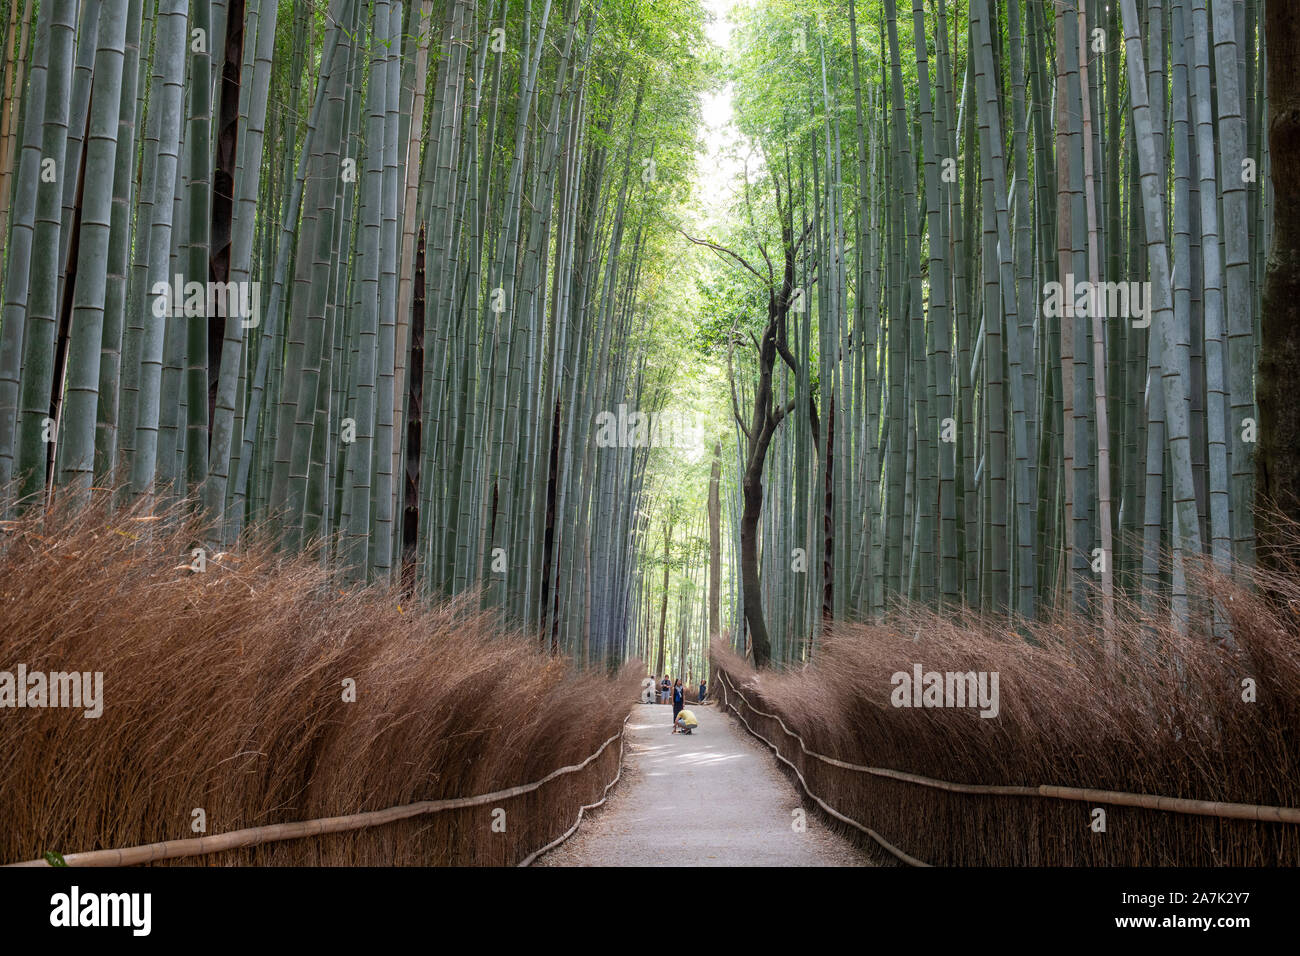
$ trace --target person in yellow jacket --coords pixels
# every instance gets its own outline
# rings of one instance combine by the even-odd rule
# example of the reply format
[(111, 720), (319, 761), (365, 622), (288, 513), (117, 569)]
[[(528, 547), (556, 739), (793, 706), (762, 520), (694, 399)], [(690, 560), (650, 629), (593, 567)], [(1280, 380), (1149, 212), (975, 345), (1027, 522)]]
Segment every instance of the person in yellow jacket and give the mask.
[(675, 733), (680, 732), (686, 734), (690, 734), (694, 728), (698, 727), (698, 721), (692, 711), (688, 709), (683, 709), (678, 712), (674, 725), (673, 732)]

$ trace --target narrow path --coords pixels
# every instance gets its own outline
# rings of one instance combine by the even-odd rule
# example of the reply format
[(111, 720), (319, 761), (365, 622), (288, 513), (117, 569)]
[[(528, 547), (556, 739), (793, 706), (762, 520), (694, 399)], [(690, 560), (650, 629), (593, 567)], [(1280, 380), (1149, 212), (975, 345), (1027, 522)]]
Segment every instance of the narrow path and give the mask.
[(544, 866), (870, 866), (861, 851), (821, 824), (809, 809), (802, 832), (795, 829), (792, 811), (802, 806), (796, 786), (780, 771), (774, 757), (733, 718), (713, 706), (693, 707), (701, 726), (691, 736), (671, 734), (671, 709), (666, 706), (637, 704), (628, 722), (623, 777), (605, 805), (585, 819), (575, 836), (537, 862)]

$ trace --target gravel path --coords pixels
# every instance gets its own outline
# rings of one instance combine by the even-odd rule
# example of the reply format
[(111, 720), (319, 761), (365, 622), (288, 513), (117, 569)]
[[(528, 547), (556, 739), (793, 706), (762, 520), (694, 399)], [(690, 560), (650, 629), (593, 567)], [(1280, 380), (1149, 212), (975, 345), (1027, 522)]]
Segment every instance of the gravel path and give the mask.
[(753, 738), (738, 721), (713, 706), (693, 707), (701, 726), (691, 735), (672, 735), (669, 706), (637, 704), (628, 722), (623, 776), (604, 806), (585, 817), (577, 834), (536, 863), (541, 866), (867, 866), (871, 864), (859, 850), (821, 824), (810, 809), (805, 813), (806, 829), (795, 831), (793, 810), (801, 806), (800, 794), (767, 748)]

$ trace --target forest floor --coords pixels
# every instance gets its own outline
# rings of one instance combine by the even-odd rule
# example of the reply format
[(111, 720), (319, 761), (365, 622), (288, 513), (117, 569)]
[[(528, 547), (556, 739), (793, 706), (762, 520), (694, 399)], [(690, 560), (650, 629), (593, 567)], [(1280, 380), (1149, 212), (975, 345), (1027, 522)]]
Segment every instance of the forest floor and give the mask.
[(540, 866), (870, 866), (864, 853), (827, 828), (810, 809), (805, 809), (805, 828), (796, 831), (793, 811), (803, 806), (797, 789), (767, 749), (751, 737), (735, 719), (712, 706), (692, 706), (701, 724), (691, 735), (671, 734), (671, 707), (637, 703), (628, 722), (623, 776), (605, 805), (586, 817), (574, 837), (537, 861)]

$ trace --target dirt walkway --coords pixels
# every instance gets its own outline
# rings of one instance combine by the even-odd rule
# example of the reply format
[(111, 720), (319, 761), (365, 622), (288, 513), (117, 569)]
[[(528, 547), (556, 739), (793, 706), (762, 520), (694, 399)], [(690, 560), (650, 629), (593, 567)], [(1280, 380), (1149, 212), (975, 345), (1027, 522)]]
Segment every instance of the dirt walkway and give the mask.
[(801, 806), (800, 794), (767, 748), (752, 738), (738, 721), (713, 706), (693, 707), (701, 726), (691, 735), (672, 735), (670, 707), (638, 704), (628, 723), (623, 777), (605, 805), (584, 820), (576, 835), (536, 863), (543, 866), (870, 866), (863, 853), (823, 826), (809, 810), (805, 815), (806, 829), (796, 831), (792, 811)]

